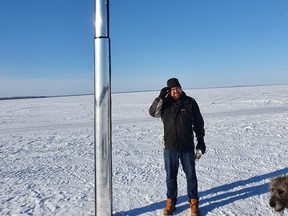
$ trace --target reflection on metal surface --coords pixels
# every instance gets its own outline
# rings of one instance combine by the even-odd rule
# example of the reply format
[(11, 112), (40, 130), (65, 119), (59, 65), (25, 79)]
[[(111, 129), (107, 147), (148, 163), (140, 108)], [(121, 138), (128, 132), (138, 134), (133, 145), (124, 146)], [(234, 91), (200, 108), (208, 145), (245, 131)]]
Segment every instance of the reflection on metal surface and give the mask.
[(95, 215), (104, 216), (112, 215), (112, 153), (111, 130), (111, 69), (109, 27), (109, 0), (95, 0), (95, 38), (94, 43), (95, 49), (94, 88), (94, 121), (95, 165)]

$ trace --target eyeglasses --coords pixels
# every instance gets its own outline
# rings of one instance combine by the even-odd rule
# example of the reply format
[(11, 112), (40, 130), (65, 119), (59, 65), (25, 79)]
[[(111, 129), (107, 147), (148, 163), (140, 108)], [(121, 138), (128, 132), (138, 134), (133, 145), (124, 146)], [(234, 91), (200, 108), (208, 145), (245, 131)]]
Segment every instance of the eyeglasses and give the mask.
[(181, 87), (174, 87), (170, 89), (171, 92), (175, 91), (180, 92), (181, 91)]

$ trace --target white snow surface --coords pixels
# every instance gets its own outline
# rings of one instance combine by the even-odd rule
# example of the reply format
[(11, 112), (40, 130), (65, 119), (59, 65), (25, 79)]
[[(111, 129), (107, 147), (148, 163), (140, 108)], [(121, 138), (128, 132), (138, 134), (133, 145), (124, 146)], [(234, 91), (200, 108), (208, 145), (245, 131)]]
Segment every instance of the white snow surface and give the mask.
[[(78, 96), (0, 101), (0, 215), (95, 215), (94, 170), (94, 95)], [(287, 160), (288, 120), (288, 85), (276, 85), (272, 86), (263, 86), (184, 90), (189, 95), (197, 100), (205, 121), (207, 151), (196, 164), (199, 188), (201, 215), (266, 215), (277, 215), (269, 205), (269, 194), (268, 187), (271, 178), (288, 173)], [(148, 110), (152, 102), (159, 92), (141, 92), (112, 94), (112, 105), (113, 215), (162, 215), (166, 197), (166, 190), (162, 140), (163, 126), (161, 120), (150, 116)], [(173, 215), (189, 215), (190, 211), (187, 199), (185, 174), (180, 166), (178, 177), (178, 187), (179, 191), (177, 209)], [(282, 214), (288, 215), (287, 208)]]

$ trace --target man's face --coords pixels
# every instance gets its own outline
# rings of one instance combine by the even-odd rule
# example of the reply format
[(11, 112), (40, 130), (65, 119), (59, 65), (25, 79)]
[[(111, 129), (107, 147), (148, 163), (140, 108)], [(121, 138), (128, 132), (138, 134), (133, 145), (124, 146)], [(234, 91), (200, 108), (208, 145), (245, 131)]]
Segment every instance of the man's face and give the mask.
[(180, 99), (182, 95), (182, 91), (181, 87), (174, 87), (170, 89), (170, 94), (173, 100), (179, 100)]

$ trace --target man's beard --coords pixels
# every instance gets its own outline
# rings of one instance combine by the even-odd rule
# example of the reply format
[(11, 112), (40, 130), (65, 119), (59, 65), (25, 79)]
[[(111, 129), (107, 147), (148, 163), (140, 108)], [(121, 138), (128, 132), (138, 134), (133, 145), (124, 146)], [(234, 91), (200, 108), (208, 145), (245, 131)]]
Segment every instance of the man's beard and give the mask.
[(176, 101), (180, 99), (182, 95), (183, 94), (178, 92), (176, 93), (172, 95), (171, 94), (172, 99)]

